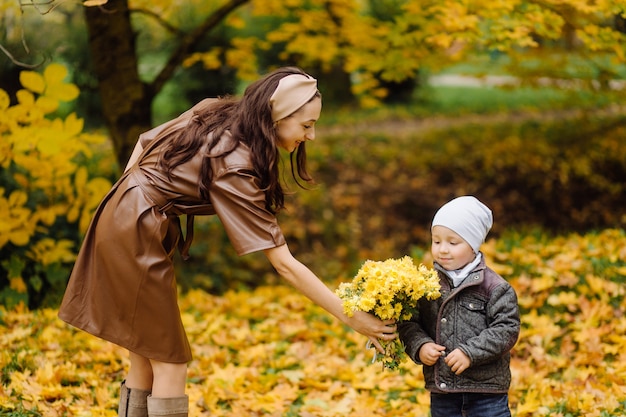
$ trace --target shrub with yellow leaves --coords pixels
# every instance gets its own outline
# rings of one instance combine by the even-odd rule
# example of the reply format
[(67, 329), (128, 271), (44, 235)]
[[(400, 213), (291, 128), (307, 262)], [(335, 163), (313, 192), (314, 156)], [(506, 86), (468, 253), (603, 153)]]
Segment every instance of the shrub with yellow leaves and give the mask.
[[(342, 300), (345, 314), (351, 317), (355, 311), (362, 311), (370, 313), (383, 320), (393, 320), (398, 321), (409, 320), (415, 312), (417, 302), (424, 297), (430, 300), (440, 297), (440, 286), (437, 271), (420, 264), (418, 268), (409, 256), (398, 259), (391, 258), (384, 261), (375, 261), (369, 260), (364, 263), (352, 281), (348, 283), (341, 283), (336, 292)], [(375, 353), (373, 362), (380, 361), (385, 369), (395, 370), (407, 359), (402, 342), (397, 338), (388, 342), (381, 340), (381, 344), (385, 350), (384, 354)]]
[(90, 178), (82, 162), (92, 157), (92, 145), (105, 142), (106, 136), (83, 133), (83, 121), (73, 113), (64, 118), (55, 115), (61, 103), (74, 100), (80, 92), (74, 84), (64, 82), (68, 70), (60, 64), (51, 64), (40, 74), (33, 71), (22, 71), (19, 78), (23, 88), (16, 92), (16, 104), (12, 104), (8, 93), (0, 88), (0, 173), (2, 180), (0, 191), (0, 211), (4, 214), (0, 220), (0, 304), (13, 305), (23, 301), (32, 307), (45, 304), (45, 298), (59, 294), (65, 285), (71, 263), (75, 256), (75, 244), (87, 227), (94, 209), (111, 185), (109, 180), (102, 178)]

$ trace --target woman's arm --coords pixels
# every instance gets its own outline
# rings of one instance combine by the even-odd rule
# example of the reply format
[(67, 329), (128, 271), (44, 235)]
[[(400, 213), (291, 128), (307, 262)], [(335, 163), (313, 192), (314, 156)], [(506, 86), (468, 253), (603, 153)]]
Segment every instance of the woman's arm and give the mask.
[(396, 326), (393, 320), (382, 321), (369, 313), (357, 312), (351, 318), (344, 314), (341, 299), (333, 292), (311, 271), (294, 257), (286, 245), (264, 250), (265, 254), (276, 270), (282, 277), (307, 297), (356, 331), (368, 337), (380, 352), (385, 352), (377, 339), (382, 339), (387, 341), (392, 340), (396, 337)]

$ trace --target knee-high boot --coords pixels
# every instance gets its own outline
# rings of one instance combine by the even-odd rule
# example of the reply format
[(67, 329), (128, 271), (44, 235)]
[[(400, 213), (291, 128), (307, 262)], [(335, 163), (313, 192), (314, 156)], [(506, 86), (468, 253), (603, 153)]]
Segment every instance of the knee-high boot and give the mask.
[(153, 397), (150, 395), (147, 400), (148, 406), (148, 416), (151, 417), (157, 416), (180, 417), (188, 417), (188, 412), (189, 404), (188, 396), (169, 398), (161, 398)]
[(119, 407), (118, 408), (118, 417), (148, 417), (147, 398), (150, 394), (150, 391), (135, 389), (129, 389), (126, 385), (124, 380), (121, 384)]

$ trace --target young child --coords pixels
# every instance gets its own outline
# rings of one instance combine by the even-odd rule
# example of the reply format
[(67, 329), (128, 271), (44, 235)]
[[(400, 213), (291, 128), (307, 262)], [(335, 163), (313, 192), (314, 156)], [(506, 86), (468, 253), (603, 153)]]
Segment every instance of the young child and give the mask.
[(422, 364), (426, 387), (431, 393), (431, 417), (498, 417), (511, 416), (508, 401), (508, 392), (511, 380), (510, 365), (510, 351), (517, 341), (521, 329), (516, 292), (504, 279), (486, 265), (480, 248), (493, 223), (491, 210), (473, 196), (464, 196), (455, 199), (442, 206), (434, 217), (431, 228), (432, 242), (431, 250), (441, 283), (441, 297), (433, 301), (421, 300), (418, 306), (418, 313), (411, 320), (398, 325), (399, 336), (405, 345), (407, 353), (416, 364)]

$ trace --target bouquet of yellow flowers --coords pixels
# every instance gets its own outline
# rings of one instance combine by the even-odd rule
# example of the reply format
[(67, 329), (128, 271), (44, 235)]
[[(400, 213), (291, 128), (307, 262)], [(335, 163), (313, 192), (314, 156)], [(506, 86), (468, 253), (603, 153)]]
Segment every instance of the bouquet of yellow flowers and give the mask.
[[(410, 319), (416, 310), (418, 300), (424, 297), (430, 300), (440, 297), (440, 286), (438, 276), (436, 271), (421, 264), (417, 267), (408, 255), (400, 259), (388, 259), (384, 261), (366, 261), (351, 282), (340, 284), (336, 291), (337, 295), (342, 299), (345, 314), (351, 317), (355, 311), (362, 311), (371, 313), (382, 320), (394, 319), (396, 322)], [(397, 338), (389, 342), (381, 341), (385, 354), (376, 353), (372, 362), (381, 361), (384, 369), (396, 370), (407, 358), (402, 342)]]

